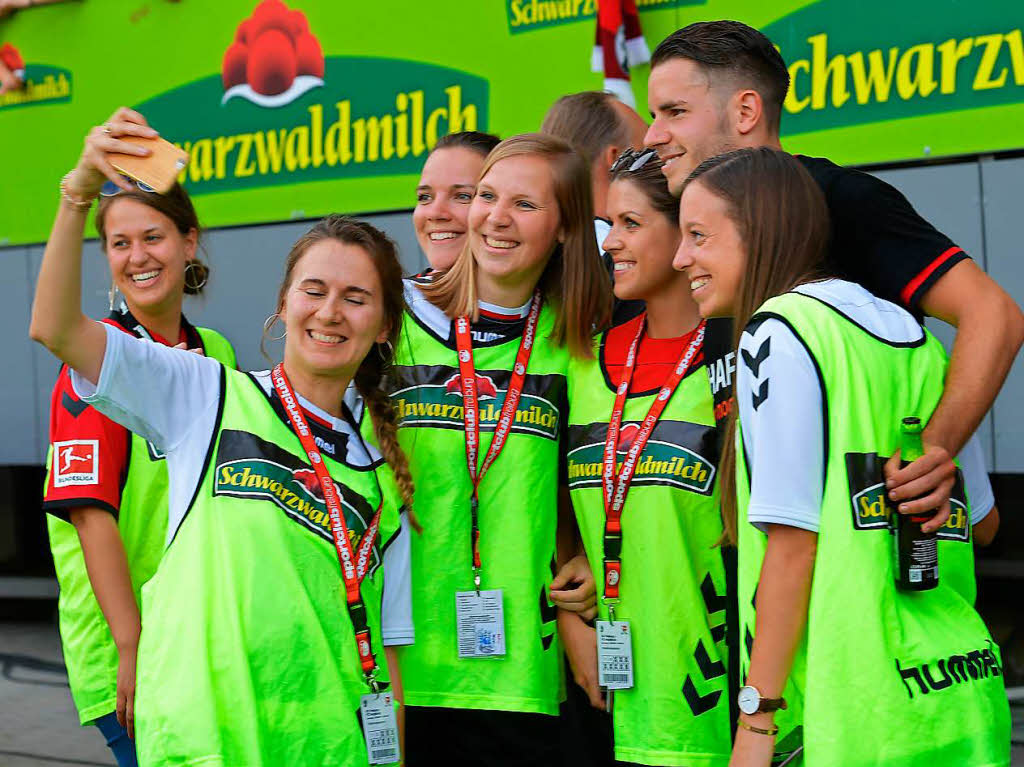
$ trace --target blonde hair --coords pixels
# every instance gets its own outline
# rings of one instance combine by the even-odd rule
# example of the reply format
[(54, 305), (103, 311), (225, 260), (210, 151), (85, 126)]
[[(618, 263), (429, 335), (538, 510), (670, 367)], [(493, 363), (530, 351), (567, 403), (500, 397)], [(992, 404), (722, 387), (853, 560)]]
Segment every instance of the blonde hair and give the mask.
[[(601, 262), (594, 231), (589, 167), (584, 158), (567, 143), (555, 137), (538, 133), (529, 133), (511, 137), (501, 142), (487, 157), (477, 183), (501, 160), (525, 156), (539, 156), (551, 166), (564, 241), (556, 246), (537, 284), (544, 300), (554, 306), (555, 320), (552, 338), (558, 346), (568, 346), (571, 354), (583, 358), (592, 356), (592, 336), (595, 331), (603, 329), (610, 321), (612, 302), (610, 284)], [(468, 242), (450, 269), (421, 289), (429, 301), (441, 309), (451, 318), (468, 315), (474, 322), (479, 319), (476, 261)]]

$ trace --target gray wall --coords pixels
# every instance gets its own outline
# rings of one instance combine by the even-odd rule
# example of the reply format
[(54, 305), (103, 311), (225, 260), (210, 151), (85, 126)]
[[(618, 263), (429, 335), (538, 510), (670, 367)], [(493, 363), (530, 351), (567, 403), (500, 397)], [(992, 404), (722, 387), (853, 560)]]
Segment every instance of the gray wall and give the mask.
[[(1019, 302), (1024, 304), (1024, 262), (1018, 230), (1024, 215), (1024, 159), (990, 160), (880, 172), (879, 176), (902, 190), (922, 214), (958, 243)], [(259, 350), (261, 327), (272, 309), (284, 259), (293, 241), (311, 225), (308, 221), (225, 229), (209, 232), (204, 242), (213, 272), (203, 298), (186, 300), (186, 313), (192, 322), (217, 328), (233, 342), (243, 370), (268, 367)], [(0, 465), (42, 463), (45, 455), (50, 392), (58, 365), (48, 353), (28, 340), (27, 330), (32, 288), (43, 246), (0, 248), (0, 320), (15, 330), (5, 343), (4, 357), (14, 374), (0, 380), (0, 395), (8, 406), (0, 420)], [(995, 407), (980, 429), (989, 471), (1024, 473), (1024, 365), (1018, 358)], [(98, 317), (106, 312), (108, 279), (105, 261), (95, 241), (86, 244), (83, 303), (88, 313)], [(367, 217), (396, 240), (406, 269), (415, 274), (427, 265), (416, 243), (408, 212)], [(949, 346), (953, 329), (930, 320), (929, 325)], [(270, 343), (268, 352), (279, 355), (280, 347)]]

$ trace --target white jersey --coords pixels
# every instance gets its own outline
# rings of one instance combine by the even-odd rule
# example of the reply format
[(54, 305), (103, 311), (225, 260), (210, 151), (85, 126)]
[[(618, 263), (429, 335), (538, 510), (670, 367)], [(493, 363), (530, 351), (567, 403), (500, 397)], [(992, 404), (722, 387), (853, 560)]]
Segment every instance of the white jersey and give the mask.
[[(220, 362), (196, 354), (143, 341), (105, 324), (106, 346), (99, 383), (95, 386), (73, 370), (71, 374), (72, 385), (80, 398), (166, 452), (169, 477), (168, 541), (172, 538), (186, 513), (196, 487), (202, 479), (206, 454), (216, 426), (220, 392)], [(414, 642), (411, 600), (411, 576), (408, 521), (403, 513), (400, 533), (386, 549), (383, 558), (382, 639), (384, 645), (405, 645)], [(345, 463), (366, 466), (381, 459), (377, 449), (365, 445), (345, 419), (332, 416), (300, 396), (299, 401), (303, 409), (343, 437), (337, 443), (346, 445)], [(268, 370), (252, 374), (268, 394), (272, 387)], [(352, 404), (352, 411), (362, 413), (362, 403), (354, 389), (346, 394), (346, 402)]]
[[(771, 351), (759, 364), (756, 375), (746, 364), (736, 366), (737, 391), (754, 392), (770, 377), (772, 393), (755, 410), (752, 396), (737, 397), (744, 445), (752, 482), (748, 518), (760, 530), (768, 523), (783, 524), (817, 532), (821, 510), (823, 465), (821, 389), (814, 365), (805, 347), (784, 322), (769, 317), (752, 333), (743, 333), (739, 349), (753, 359), (763, 347)], [(923, 331), (918, 322), (903, 308), (875, 296), (856, 283), (835, 279), (799, 285), (795, 290), (829, 304), (877, 336), (893, 343), (919, 340)], [(974, 525), (990, 512), (995, 503), (979, 440), (973, 435), (959, 456)], [(798, 455), (804, 471), (792, 472), (793, 455)]]

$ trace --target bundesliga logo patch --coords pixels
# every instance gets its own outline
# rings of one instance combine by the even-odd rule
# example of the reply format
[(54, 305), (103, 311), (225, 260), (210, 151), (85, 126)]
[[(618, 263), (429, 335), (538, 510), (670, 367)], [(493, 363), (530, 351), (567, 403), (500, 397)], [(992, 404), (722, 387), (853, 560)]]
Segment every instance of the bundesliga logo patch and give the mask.
[(98, 483), (98, 440), (71, 440), (54, 443), (53, 448), (52, 470), (54, 487), (61, 487), (79, 485), (92, 485)]

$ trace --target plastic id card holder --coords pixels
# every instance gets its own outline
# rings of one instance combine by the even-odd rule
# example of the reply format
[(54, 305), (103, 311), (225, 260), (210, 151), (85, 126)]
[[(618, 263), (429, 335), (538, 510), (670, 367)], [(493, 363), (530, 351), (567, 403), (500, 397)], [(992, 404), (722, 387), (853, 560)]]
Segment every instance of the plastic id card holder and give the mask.
[(369, 764), (374, 765), (392, 764), (401, 761), (398, 727), (394, 706), (394, 696), (389, 690), (378, 694), (372, 693), (360, 696), (360, 708), (364, 737), (366, 744)]
[(500, 657), (506, 654), (504, 617), (503, 610), (503, 590), (456, 591), (456, 610), (458, 658)]
[(599, 685), (610, 690), (619, 690), (633, 688), (633, 662), (630, 625), (628, 621), (596, 621), (598, 651)]

